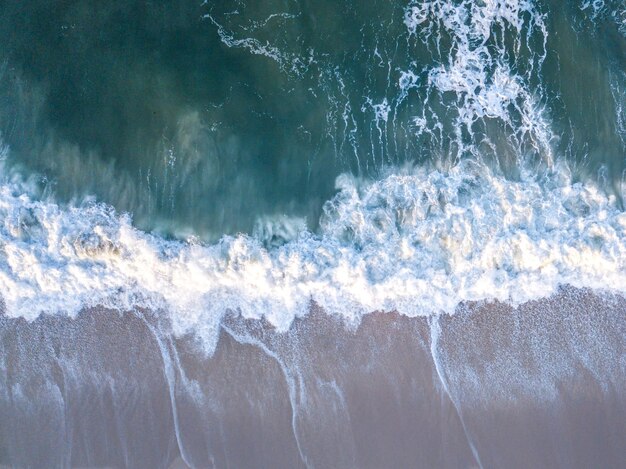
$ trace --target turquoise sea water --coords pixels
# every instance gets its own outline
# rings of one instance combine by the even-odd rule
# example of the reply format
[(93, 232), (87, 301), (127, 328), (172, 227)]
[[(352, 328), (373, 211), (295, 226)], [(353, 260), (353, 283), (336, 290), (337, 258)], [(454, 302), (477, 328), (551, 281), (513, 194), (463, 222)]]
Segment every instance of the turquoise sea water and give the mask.
[(522, 167), (538, 173), (561, 159), (567, 161), (576, 179), (598, 179), (605, 190), (621, 196), (626, 138), (626, 15), (623, 2), (595, 1), (542, 2), (374, 1), (363, 2), (247, 1), (114, 1), (97, 4), (74, 1), (3, 2), (0, 13), (0, 130), (8, 151), (7, 166), (36, 177), (43, 195), (63, 203), (79, 203), (90, 196), (131, 214), (137, 227), (170, 236), (216, 241), (225, 233), (250, 232), (269, 219), (280, 226), (279, 217), (305, 218), (309, 228), (316, 229), (323, 204), (334, 194), (337, 175), (347, 172), (375, 180), (407, 164), (445, 169), (466, 158), (482, 160), (508, 178), (517, 179)]

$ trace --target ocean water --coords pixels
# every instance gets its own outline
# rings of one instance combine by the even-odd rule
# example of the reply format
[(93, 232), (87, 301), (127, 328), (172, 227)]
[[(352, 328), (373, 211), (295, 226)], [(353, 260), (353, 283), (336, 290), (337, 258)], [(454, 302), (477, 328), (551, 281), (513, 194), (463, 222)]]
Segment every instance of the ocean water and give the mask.
[(620, 466), (626, 459), (625, 422), (626, 333), (626, 5), (623, 1), (439, 0), (312, 2), (296, 0), (115, 1), (6, 1), (0, 4), (0, 418), (0, 463), (12, 467), (411, 467), (553, 467)]

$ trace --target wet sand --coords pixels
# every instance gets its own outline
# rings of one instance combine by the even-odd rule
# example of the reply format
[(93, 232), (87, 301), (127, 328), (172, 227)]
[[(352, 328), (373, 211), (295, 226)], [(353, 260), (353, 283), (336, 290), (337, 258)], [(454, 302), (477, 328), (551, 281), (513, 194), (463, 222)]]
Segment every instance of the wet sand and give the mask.
[(347, 324), (314, 308), (307, 317), (296, 321), (287, 333), (278, 333), (266, 324), (237, 317), (226, 318), (214, 356), (206, 355), (192, 337), (173, 338), (163, 315), (140, 311), (122, 313), (100, 310), (85, 311), (75, 319), (45, 316), (32, 323), (0, 315), (0, 466), (5, 467), (255, 468), (564, 467), (626, 467), (626, 301), (618, 297), (568, 288), (551, 298), (513, 308), (500, 304), (461, 305), (455, 314), (433, 318), (409, 318), (393, 313), (368, 314), (359, 325)]

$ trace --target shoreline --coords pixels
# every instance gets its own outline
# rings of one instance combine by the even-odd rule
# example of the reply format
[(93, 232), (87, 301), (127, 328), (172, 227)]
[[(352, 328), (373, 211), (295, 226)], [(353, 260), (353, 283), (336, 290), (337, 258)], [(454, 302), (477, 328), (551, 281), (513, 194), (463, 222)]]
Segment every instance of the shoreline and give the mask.
[(159, 323), (159, 316), (148, 312), (83, 311), (78, 317), (43, 316), (32, 322), (0, 315), (0, 466), (31, 467), (498, 467), (619, 467), (626, 456), (626, 302), (619, 296), (566, 287), (553, 297), (513, 307), (500, 303), (461, 304), (454, 315), (409, 318), (396, 313), (370, 313), (357, 325), (346, 325), (342, 319), (314, 308), (307, 317), (296, 319), (287, 332), (278, 332), (267, 323), (230, 316), (223, 321), (215, 354), (207, 356), (191, 336), (175, 337)]

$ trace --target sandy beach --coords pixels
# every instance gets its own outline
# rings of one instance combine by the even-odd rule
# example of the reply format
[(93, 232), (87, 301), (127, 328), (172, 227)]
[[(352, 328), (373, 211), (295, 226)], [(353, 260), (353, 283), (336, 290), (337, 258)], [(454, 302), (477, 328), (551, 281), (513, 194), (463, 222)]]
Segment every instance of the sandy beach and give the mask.
[(314, 308), (306, 318), (296, 320), (288, 332), (280, 334), (266, 324), (233, 316), (225, 320), (214, 356), (207, 356), (192, 337), (173, 337), (157, 313), (86, 310), (75, 319), (44, 316), (32, 323), (3, 316), (0, 322), (0, 463), (5, 467), (235, 467), (239, 468), (284, 467), (350, 468), (411, 467), (622, 467), (626, 458), (626, 372), (624, 348), (626, 341), (626, 303), (619, 297), (568, 288), (551, 298), (514, 308), (501, 304), (460, 305), (455, 314), (428, 318), (408, 318), (392, 312), (367, 314), (359, 325), (347, 324)]

